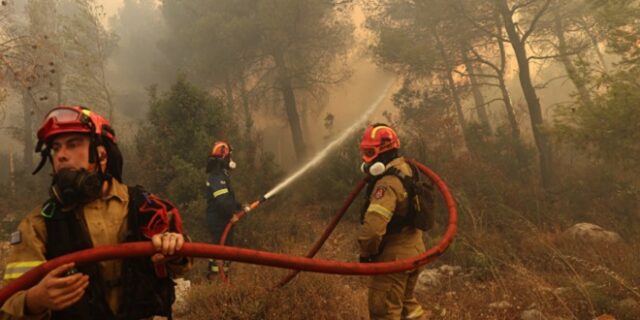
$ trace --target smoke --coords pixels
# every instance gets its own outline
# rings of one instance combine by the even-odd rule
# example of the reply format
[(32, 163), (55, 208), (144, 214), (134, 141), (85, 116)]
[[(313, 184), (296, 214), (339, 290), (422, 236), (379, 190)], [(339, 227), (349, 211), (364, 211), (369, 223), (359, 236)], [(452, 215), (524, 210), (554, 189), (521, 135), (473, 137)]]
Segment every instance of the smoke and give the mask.
[(388, 82), (381, 94), (378, 96), (374, 103), (372, 103), (359, 119), (348, 128), (339, 136), (331, 142), (322, 150), (318, 153), (305, 165), (270, 191), (266, 193), (264, 197), (267, 199), (274, 195), (308, 170), (322, 161), (328, 154), (345, 140), (357, 129), (361, 127), (379, 106), (387, 95), (393, 81), (388, 81)]

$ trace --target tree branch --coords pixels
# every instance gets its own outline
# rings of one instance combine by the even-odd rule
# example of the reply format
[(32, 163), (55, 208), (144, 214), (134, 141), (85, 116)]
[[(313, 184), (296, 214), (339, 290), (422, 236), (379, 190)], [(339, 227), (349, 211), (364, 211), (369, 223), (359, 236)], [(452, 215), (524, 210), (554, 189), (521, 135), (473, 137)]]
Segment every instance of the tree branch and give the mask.
[(510, 10), (510, 12), (512, 15), (515, 14), (516, 11), (520, 9), (528, 6), (537, 1), (535, 0), (531, 0), (524, 3), (519, 4), (515, 4)]
[(545, 88), (552, 82), (556, 81), (557, 80), (564, 79), (568, 79), (568, 76), (566, 75), (563, 75), (559, 76), (552, 78), (546, 82), (542, 84), (536, 86), (536, 89), (540, 89)]
[[(473, 18), (468, 15), (461, 4), (460, 3), (459, 5), (454, 7), (460, 11), (465, 19), (469, 22), (476, 28), (487, 35), (502, 41), (509, 42), (509, 40), (502, 37), (502, 35), (493, 32), (481, 25), (476, 22)], [(460, 1), (456, 1), (457, 3)]]
[(547, 10), (551, 4), (552, 0), (546, 0), (545, 4), (543, 6), (540, 10), (534, 17), (530, 25), (528, 30), (523, 34), (522, 39), (522, 43), (526, 42), (527, 38), (535, 31), (535, 28), (537, 23)]
[(457, 70), (453, 70), (453, 72), (462, 76), (469, 77), (469, 76), (473, 76), (483, 78), (487, 78), (495, 79), (499, 78), (495, 75), (484, 74), (474, 73), (462, 72)]

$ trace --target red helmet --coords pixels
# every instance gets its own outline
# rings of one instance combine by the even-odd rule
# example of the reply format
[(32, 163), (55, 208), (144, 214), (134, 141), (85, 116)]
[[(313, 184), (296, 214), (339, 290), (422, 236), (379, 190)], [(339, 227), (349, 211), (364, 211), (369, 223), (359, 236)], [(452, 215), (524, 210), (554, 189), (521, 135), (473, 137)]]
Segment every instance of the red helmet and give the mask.
[(360, 148), (362, 155), (362, 160), (367, 163), (369, 163), (379, 156), (380, 154), (393, 149), (400, 149), (400, 141), (395, 131), (386, 125), (382, 124), (374, 124), (376, 125), (371, 125), (366, 128), (360, 144)]
[(228, 143), (222, 141), (218, 141), (216, 142), (215, 142), (210, 154), (210, 157), (220, 158), (223, 159), (227, 158), (230, 154), (232, 150)]
[(116, 143), (115, 133), (111, 127), (107, 119), (88, 109), (80, 106), (60, 106), (51, 110), (46, 116), (37, 134), (39, 141), (46, 144), (55, 135), (63, 133), (85, 133), (89, 134), (93, 132), (98, 136), (105, 137), (115, 143)]

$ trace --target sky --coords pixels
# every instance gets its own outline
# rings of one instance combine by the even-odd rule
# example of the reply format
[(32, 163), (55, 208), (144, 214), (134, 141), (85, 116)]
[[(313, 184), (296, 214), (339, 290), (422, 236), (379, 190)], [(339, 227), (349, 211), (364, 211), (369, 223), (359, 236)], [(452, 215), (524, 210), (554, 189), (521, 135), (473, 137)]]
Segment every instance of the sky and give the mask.
[(123, 5), (124, 1), (125, 0), (98, 0), (97, 3), (102, 4), (104, 7), (107, 16), (111, 16), (115, 14), (119, 8)]

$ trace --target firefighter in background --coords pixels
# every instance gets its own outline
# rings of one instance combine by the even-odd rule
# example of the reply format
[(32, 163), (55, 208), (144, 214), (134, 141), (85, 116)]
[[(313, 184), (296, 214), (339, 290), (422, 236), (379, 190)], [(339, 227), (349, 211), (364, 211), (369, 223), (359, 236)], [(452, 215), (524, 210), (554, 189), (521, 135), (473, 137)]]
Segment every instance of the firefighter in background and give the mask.
[[(211, 234), (213, 244), (219, 244), (223, 233), (226, 226), (235, 213), (241, 210), (250, 210), (236, 201), (235, 195), (230, 182), (229, 171), (235, 169), (236, 164), (232, 159), (232, 149), (228, 143), (220, 141), (215, 142), (208, 159), (206, 170), (208, 174), (208, 179), (206, 183), (207, 189), (207, 202), (206, 217), (207, 225)], [(214, 259), (209, 259), (209, 264), (207, 276), (210, 280), (218, 276), (219, 268)], [(231, 229), (225, 241), (225, 245), (233, 245), (233, 237), (234, 229)], [(229, 261), (224, 261), (223, 265), (225, 274), (229, 271)]]
[[(361, 218), (362, 225), (358, 237), (360, 249), (360, 262), (364, 263), (400, 260), (418, 255), (425, 252), (422, 229), (428, 229), (424, 216), (416, 211), (414, 200), (417, 195), (412, 182), (420, 173), (399, 155), (400, 141), (395, 131), (385, 124), (374, 124), (366, 128), (360, 144), (360, 149), (363, 163), (361, 169), (370, 176)], [(370, 283), (368, 295), (368, 306), (371, 319), (426, 319), (425, 312), (414, 296), (414, 291), (421, 268), (406, 272), (373, 276)], [(432, 210), (432, 206), (424, 208)]]
[(162, 200), (138, 187), (129, 187), (122, 183), (123, 159), (116, 143), (115, 133), (106, 119), (94, 112), (79, 106), (60, 106), (49, 111), (37, 133), (38, 143), (36, 150), (41, 153), (42, 159), (34, 174), (50, 161), (53, 169), (50, 199), (25, 217), (11, 236), (10, 252), (4, 275), (4, 280), (13, 280), (48, 260), (73, 252), (98, 246), (112, 245), (132, 241), (151, 240), (157, 252), (154, 256), (105, 261), (77, 266), (71, 263), (57, 267), (31, 288), (16, 293), (3, 304), (0, 314), (1, 319), (139, 319), (159, 315), (171, 318), (171, 306), (175, 299), (174, 283), (169, 276), (179, 275), (190, 269), (191, 259), (176, 257), (166, 257), (180, 250), (185, 240), (182, 234), (182, 224), (179, 213), (169, 202)]

